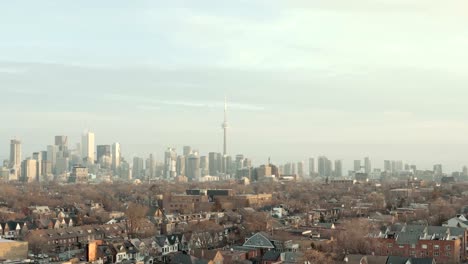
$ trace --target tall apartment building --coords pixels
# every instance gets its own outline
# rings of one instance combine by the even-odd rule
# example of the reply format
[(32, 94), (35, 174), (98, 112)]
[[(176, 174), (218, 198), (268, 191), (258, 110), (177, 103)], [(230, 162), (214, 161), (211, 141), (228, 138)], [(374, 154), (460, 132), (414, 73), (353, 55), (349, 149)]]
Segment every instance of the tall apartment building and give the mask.
[(314, 176), (315, 174), (315, 162), (314, 158), (309, 158), (309, 176)]
[(38, 175), (37, 164), (38, 164), (37, 160), (31, 159), (26, 159), (28, 160), (24, 160), (21, 165), (21, 171), (22, 175), (21, 176), (21, 180), (24, 182), (29, 182), (27, 183), (38, 181)]
[(164, 177), (168, 179), (170, 179), (176, 177), (176, 170), (177, 154), (175, 149), (173, 148), (169, 148), (165, 151), (164, 158)]
[(121, 160), (121, 147), (120, 143), (116, 142), (117, 143), (112, 144), (112, 168), (115, 172), (120, 166)]
[(317, 162), (318, 168), (318, 172), (320, 177), (325, 177), (332, 176), (332, 166), (331, 162), (327, 157), (323, 156), (319, 156)]
[(82, 135), (82, 142), (81, 146), (82, 150), (82, 156), (81, 156), (83, 161), (88, 164), (94, 164), (95, 160), (95, 134), (91, 132), (88, 131)]
[(334, 176), (337, 177), (341, 177), (343, 176), (342, 161), (340, 160), (335, 160), (334, 163)]
[(134, 157), (133, 160), (132, 174), (133, 178), (140, 179), (144, 179), (145, 177), (144, 162), (143, 158), (138, 157)]

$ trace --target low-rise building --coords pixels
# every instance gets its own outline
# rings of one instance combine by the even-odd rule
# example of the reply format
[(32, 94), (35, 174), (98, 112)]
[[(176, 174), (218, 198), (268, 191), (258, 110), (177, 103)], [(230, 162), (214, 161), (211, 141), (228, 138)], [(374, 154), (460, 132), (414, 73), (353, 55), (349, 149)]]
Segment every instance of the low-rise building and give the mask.
[(394, 225), (389, 227), (386, 231), (376, 236), (371, 237), (372, 241), (372, 253), (379, 256), (391, 255), (409, 257), (428, 258), (434, 258), (439, 263), (459, 263), (466, 258), (466, 246), (467, 230), (463, 228), (435, 226), (411, 225)]
[(19, 260), (26, 259), (28, 256), (28, 243), (26, 242), (20, 241), (16, 241), (4, 239), (0, 239), (0, 260), (2, 259)]

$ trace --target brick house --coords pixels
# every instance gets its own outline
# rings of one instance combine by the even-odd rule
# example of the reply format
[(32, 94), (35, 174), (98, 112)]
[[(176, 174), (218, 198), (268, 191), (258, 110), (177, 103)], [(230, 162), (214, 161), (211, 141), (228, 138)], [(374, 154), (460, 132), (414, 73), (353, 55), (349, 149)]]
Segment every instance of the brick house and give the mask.
[(371, 250), (373, 254), (383, 256), (387, 255), (423, 258), (434, 258), (437, 263), (459, 263), (466, 258), (465, 252), (466, 244), (467, 230), (462, 228), (435, 226), (401, 225), (395, 225), (389, 227), (378, 235), (369, 238), (373, 240), (371, 244)]

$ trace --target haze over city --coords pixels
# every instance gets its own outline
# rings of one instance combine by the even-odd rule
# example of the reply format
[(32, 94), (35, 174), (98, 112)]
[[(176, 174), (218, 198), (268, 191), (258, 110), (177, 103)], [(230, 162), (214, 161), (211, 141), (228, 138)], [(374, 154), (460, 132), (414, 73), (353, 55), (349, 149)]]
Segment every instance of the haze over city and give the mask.
[(468, 74), (468, 0), (168, 0), (3, 0), (0, 9), (0, 264), (437, 264), (468, 264)]
[(465, 157), (468, 131), (466, 99), (468, 29), (463, 11), (468, 7), (466, 1), (405, 1), (393, 0), (369, 1), (359, 0), (352, 3), (341, 1), (259, 1), (224, 2), (207, 1), (162, 3), (158, 1), (5, 1), (0, 4), (0, 24), (9, 26), (0, 27), (0, 75), (3, 125), (0, 134), (0, 158), (8, 158), (9, 140), (15, 137), (22, 141), (23, 153), (31, 153), (51, 144), (55, 135), (69, 135), (70, 143), (79, 142), (82, 131), (89, 129), (96, 133), (96, 144), (122, 143), (122, 154), (130, 160), (134, 155), (143, 156), (153, 153), (161, 160), (166, 147), (175, 146), (180, 152), (185, 144), (204, 152), (222, 150), (223, 99), (227, 96), (229, 108), (229, 154), (242, 153), (252, 158), (256, 164), (265, 163), (269, 156), (277, 164), (322, 155), (344, 160), (344, 168), (351, 168), (353, 160), (369, 155), (376, 167), (383, 167), (383, 159), (400, 159), (431, 170), (433, 164), (442, 163), (447, 170), (460, 170), (468, 161)]

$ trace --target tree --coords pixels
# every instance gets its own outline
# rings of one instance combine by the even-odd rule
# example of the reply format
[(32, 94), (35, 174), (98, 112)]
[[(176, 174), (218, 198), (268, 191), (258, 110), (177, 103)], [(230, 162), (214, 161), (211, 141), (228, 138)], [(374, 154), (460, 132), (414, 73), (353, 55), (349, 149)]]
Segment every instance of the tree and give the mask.
[(340, 229), (343, 228), (336, 233), (336, 243), (334, 246), (335, 251), (338, 255), (341, 254), (367, 254), (370, 250), (370, 241), (368, 235), (374, 231), (374, 227), (365, 219), (353, 219), (343, 224)]
[(127, 208), (125, 212), (126, 219), (125, 224), (126, 229), (128, 238), (130, 239), (134, 237), (143, 220), (144, 220), (148, 211), (148, 207), (139, 204), (131, 203), (130, 203)]
[(429, 211), (431, 218), (432, 223), (430, 224), (437, 225), (442, 225), (443, 222), (449, 219), (454, 216), (456, 212), (450, 203), (449, 203), (445, 200), (441, 198), (438, 198), (432, 203), (430, 205)]
[(312, 249), (310, 249), (306, 251), (305, 250), (304, 254), (300, 260), (302, 260), (298, 263), (315, 264), (331, 264), (335, 263), (331, 255)]
[(44, 234), (30, 234), (26, 239), (28, 243), (28, 247), (29, 251), (35, 255), (37, 255), (43, 252), (47, 252), (47, 239), (42, 235)]

